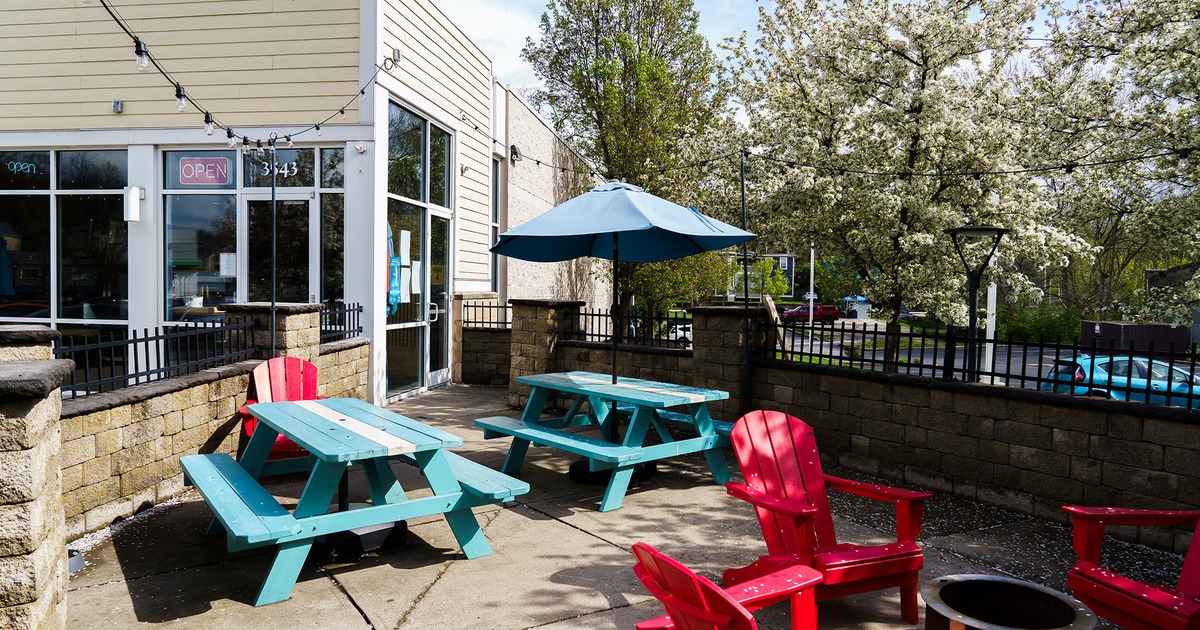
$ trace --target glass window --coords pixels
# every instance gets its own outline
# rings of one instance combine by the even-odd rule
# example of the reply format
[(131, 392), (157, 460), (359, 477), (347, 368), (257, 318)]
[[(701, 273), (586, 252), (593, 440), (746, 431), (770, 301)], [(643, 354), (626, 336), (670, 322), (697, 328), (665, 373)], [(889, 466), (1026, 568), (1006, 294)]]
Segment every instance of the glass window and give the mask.
[(164, 186), (168, 189), (237, 189), (236, 168), (236, 151), (169, 151), (164, 153)]
[(50, 190), (50, 152), (0, 152), (0, 189), (11, 190)]
[(391, 230), (393, 249), (388, 255), (401, 258), (401, 267), (397, 270), (399, 293), (396, 311), (386, 319), (388, 324), (409, 323), (419, 321), (421, 313), (420, 306), (423, 302), (421, 277), (414, 281), (413, 272), (423, 273), (421, 249), (424, 233), (422, 227), (424, 211), (421, 207), (393, 199), (388, 199), (388, 224)]
[(344, 299), (344, 199), (342, 194), (321, 194), (321, 257), (322, 285), (321, 294), (323, 300), (327, 305)]
[(420, 201), (426, 201), (425, 192), (425, 163), (426, 125), (424, 119), (412, 112), (394, 103), (390, 103), (389, 112), (388, 169), (388, 192)]
[(59, 189), (78, 190), (103, 189), (123, 189), (127, 184), (127, 159), (125, 150), (106, 150), (104, 151), (59, 151), (58, 156), (58, 185)]
[(59, 300), (59, 317), (74, 319), (126, 319), (128, 311), (128, 293), (127, 226), (123, 217), (123, 197), (118, 195), (70, 195), (59, 197), (59, 243), (58, 250)]
[(321, 186), (325, 188), (342, 188), (344, 185), (344, 149), (321, 149), (321, 165), (322, 181)]
[(450, 207), (450, 171), (451, 135), (436, 127), (431, 127), (430, 150), (430, 202), (445, 207)]
[[(314, 149), (277, 149), (274, 153), (276, 187), (313, 187), (315, 182), (314, 173)], [(272, 152), (268, 150), (260, 152), (253, 150), (244, 156), (244, 174), (246, 187), (270, 187), (272, 183)]]
[(166, 237), (167, 320), (198, 321), (220, 319), (219, 305), (236, 301), (237, 256), (236, 251), (236, 196), (223, 194), (166, 195), (165, 207)]
[(249, 218), (248, 233), (249, 237), (248, 266), (249, 301), (272, 301), (273, 289), (276, 302), (309, 302), (309, 200), (300, 200), (277, 200), (275, 207), (275, 223), (277, 238), (275, 244), (275, 272), (272, 280), (272, 247), (271, 230), (272, 202), (268, 200), (251, 200), (247, 204)]
[(46, 195), (7, 195), (0, 198), (0, 235), (4, 240), (4, 246), (0, 251), (0, 317), (50, 317), (50, 197)]

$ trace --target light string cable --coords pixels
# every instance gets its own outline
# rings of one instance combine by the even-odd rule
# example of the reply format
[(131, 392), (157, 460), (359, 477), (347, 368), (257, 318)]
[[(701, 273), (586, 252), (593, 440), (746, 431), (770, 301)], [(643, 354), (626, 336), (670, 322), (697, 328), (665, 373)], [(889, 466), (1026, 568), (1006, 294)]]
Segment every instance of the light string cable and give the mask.
[[(240, 140), (244, 151), (248, 151), (252, 142), (249, 135), (237, 133), (233, 127), (223, 123), (208, 109), (190, 95), (183, 83), (174, 77), (154, 55), (144, 41), (135, 33), (109, 0), (98, 0), (111, 18), (134, 43), (137, 69), (144, 72), (147, 67), (152, 65), (162, 77), (174, 87), (179, 110), (183, 112), (189, 102), (204, 115), (204, 127), (206, 135), (212, 135), (216, 129), (224, 130), (228, 139), (230, 148), (234, 148)], [(320, 137), (321, 127), (336, 117), (344, 117), (347, 108), (351, 107), (358, 98), (365, 95), (366, 90), (375, 80), (384, 67), (395, 63), (389, 58), (385, 58), (383, 64), (375, 64), (376, 70), (372, 75), (344, 105), (322, 120), (292, 133), (283, 135), (288, 147), (292, 146), (292, 138), (313, 131)], [(273, 148), (279, 135), (273, 132), (268, 137), (268, 142)], [(258, 139), (253, 142), (257, 147), (262, 145), (262, 139)], [(87, 4), (90, 0), (81, 0)]]
[[(690, 163), (668, 167), (654, 168), (648, 168), (646, 172), (654, 172), (661, 175), (674, 171), (703, 167), (707, 167), (710, 163), (728, 158), (741, 152), (739, 149), (695, 161)], [(574, 168), (555, 165), (552, 160), (548, 160), (532, 157), (522, 153), (519, 159), (532, 161), (538, 166), (560, 171), (564, 174), (570, 172), (574, 174), (599, 177), (603, 174), (598, 169), (582, 170)], [(472, 126), (474, 130), (490, 140), (494, 143), (504, 145), (505, 142), (484, 131), (473, 118), (464, 112), (460, 110), (460, 119)], [(583, 157), (579, 156), (580, 161), (587, 162)]]
[(1060, 171), (1069, 174), (1080, 168), (1115, 165), (1140, 162), (1155, 159), (1173, 157), (1178, 159), (1181, 165), (1186, 165), (1196, 147), (1185, 147), (1161, 150), (1157, 153), (1090, 161), (1074, 161), (1055, 165), (1027, 167), (1013, 169), (934, 172), (868, 170), (833, 166), (826, 164), (817, 164), (777, 157), (767, 154), (762, 154), (747, 150), (747, 156), (757, 158), (784, 165), (790, 168), (809, 168), (841, 175), (848, 174), (882, 176), (891, 176), (902, 180), (911, 177), (943, 178), (956, 177), (969, 177), (977, 180), (984, 175), (1000, 176), (1005, 175), (1046, 173)]

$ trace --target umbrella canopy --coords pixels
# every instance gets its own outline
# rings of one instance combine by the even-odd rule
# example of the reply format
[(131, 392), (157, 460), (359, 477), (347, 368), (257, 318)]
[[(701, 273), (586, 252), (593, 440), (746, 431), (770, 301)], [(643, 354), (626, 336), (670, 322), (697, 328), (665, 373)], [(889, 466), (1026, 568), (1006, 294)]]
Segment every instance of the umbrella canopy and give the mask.
[(502, 234), (491, 250), (498, 254), (536, 262), (556, 262), (586, 256), (630, 262), (649, 262), (673, 259), (708, 251), (721, 249), (753, 239), (755, 235), (707, 216), (694, 208), (684, 207), (646, 192), (642, 188), (613, 180), (561, 204), (533, 219)]
[[(614, 260), (613, 303), (617, 302), (616, 265), (618, 261), (649, 262), (673, 259), (731, 246), (753, 239), (755, 235), (707, 216), (693, 208), (681, 206), (646, 192), (642, 188), (619, 181), (610, 181), (554, 207), (541, 215), (500, 235), (491, 252), (533, 262), (558, 262), (586, 256)], [(616, 334), (613, 338), (613, 382), (616, 382)]]

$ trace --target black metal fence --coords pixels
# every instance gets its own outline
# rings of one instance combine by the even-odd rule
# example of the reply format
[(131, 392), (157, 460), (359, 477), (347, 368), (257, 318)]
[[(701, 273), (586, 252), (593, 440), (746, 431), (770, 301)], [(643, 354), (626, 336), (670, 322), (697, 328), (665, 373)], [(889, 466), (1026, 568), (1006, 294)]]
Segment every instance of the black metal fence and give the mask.
[(510, 305), (493, 302), (463, 302), (463, 326), (473, 328), (483, 328), (512, 329), (512, 309)]
[(56, 358), (74, 360), (75, 368), (62, 385), (63, 398), (85, 396), (237, 362), (253, 357), (256, 351), (252, 343), (253, 320), (247, 318), (232, 318), (222, 322), (190, 322), (139, 331), (99, 331), (84, 335), (64, 335), (55, 343), (54, 354)]
[(326, 305), (320, 314), (320, 342), (325, 343), (358, 337), (362, 332), (361, 318), (363, 309), (360, 303), (352, 303), (350, 304), (340, 304)]
[[(654, 347), (690, 348), (693, 340), (692, 321), (690, 316), (674, 315), (648, 317), (639, 315), (627, 318), (624, 328), (624, 332), (619, 341), (627, 344)], [(610, 311), (605, 309), (584, 309), (580, 310), (578, 328), (569, 336), (575, 340), (605, 342), (611, 341), (614, 329)]]
[[(1200, 348), (1177, 348), (1175, 344), (1119, 343), (1117, 339), (1094, 338), (1087, 343), (1006, 338), (989, 341), (981, 335), (972, 341), (963, 330), (954, 328), (905, 329), (889, 336), (882, 325), (845, 320), (831, 324), (786, 324), (775, 327), (777, 359), (873, 370), (891, 370), (899, 373), (951, 380), (984, 382), (1084, 396), (1093, 396), (1182, 407), (1200, 408)], [(967, 344), (975, 343), (978, 366), (967, 365)]]

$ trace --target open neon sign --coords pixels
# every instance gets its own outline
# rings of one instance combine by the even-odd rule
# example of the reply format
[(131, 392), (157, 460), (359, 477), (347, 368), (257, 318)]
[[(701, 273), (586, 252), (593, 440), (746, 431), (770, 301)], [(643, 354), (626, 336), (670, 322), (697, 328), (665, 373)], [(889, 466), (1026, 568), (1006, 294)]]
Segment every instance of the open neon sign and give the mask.
[(179, 163), (179, 182), (183, 185), (225, 185), (230, 183), (230, 159), (222, 157), (182, 157)]

